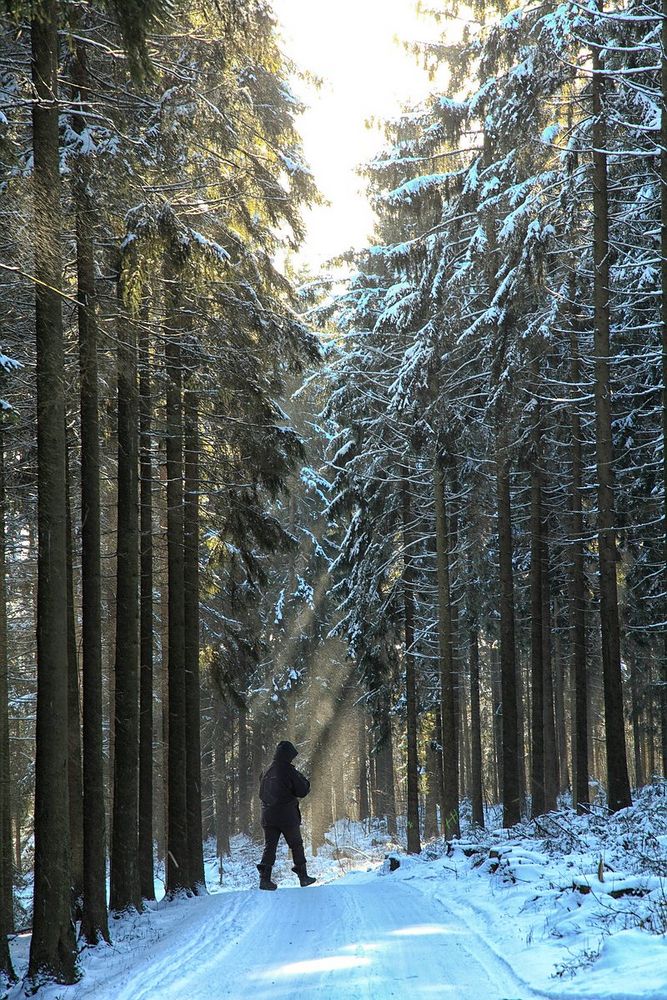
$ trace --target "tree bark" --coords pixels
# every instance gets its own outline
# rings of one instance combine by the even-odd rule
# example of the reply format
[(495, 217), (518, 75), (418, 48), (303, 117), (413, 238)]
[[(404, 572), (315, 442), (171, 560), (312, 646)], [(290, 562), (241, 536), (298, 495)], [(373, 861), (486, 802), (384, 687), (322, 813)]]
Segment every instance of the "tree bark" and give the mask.
[(0, 412), (0, 984), (3, 979), (13, 981), (15, 976), (9, 951), (7, 935), (13, 930), (13, 875), (10, 768), (9, 715), (8, 642), (7, 626), (6, 533), (7, 510), (5, 472), (5, 416)]
[(202, 837), (200, 675), (199, 665), (200, 649), (199, 576), (199, 492), (200, 488), (199, 455), (198, 398), (194, 389), (187, 389), (184, 395), (184, 561), (185, 701), (187, 739), (186, 758), (187, 827), (190, 887), (197, 893), (205, 892), (205, 884)]
[(543, 709), (542, 722), (544, 734), (544, 807), (546, 812), (557, 809), (557, 794), (559, 782), (554, 709), (551, 596), (550, 577), (550, 557), (548, 527), (548, 520), (544, 516), (542, 526), (542, 627), (543, 649)]
[(470, 629), (470, 660), (471, 720), (471, 786), (472, 822), (481, 828), (484, 828), (483, 790), (482, 783), (482, 753), (481, 730), (480, 695), (479, 651), (479, 639), (477, 627), (473, 625)]
[(72, 526), (69, 480), (69, 466), (67, 432), (65, 428), (66, 444), (66, 543), (67, 565), (67, 645), (68, 667), (68, 767), (70, 846), (70, 870), (72, 909), (74, 919), (79, 921), (82, 911), (83, 887), (83, 823), (81, 721), (77, 645), (75, 617)]
[(453, 654), (450, 573), (450, 538), (445, 495), (445, 478), (442, 460), (438, 455), (434, 468), (434, 492), (438, 605), (438, 623), (443, 761), (442, 823), (445, 840), (460, 836), (459, 813), (459, 773), (458, 732), (456, 702), (456, 678)]
[(633, 735), (633, 745), (635, 772), (635, 788), (641, 788), (645, 782), (642, 754), (642, 737), (641, 714), (637, 673), (637, 658), (634, 654), (630, 659), (629, 665), (631, 698), (631, 708)]
[[(600, 47), (595, 43), (592, 48), (593, 156), (593, 215), (594, 299), (594, 350), (596, 457), (598, 484), (598, 538), (600, 593), (600, 616), (604, 693), (605, 725), (605, 740), (607, 756), (607, 797), (610, 810), (615, 811), (631, 805), (627, 763), (621, 667), (616, 568), (617, 561), (613, 474), (612, 411), (610, 373), (610, 260), (606, 142), (607, 134), (604, 113), (605, 76)], [(598, 9), (602, 11), (602, 0), (598, 0)]]
[(46, 979), (68, 984), (76, 979), (76, 942), (70, 907), (67, 694), (67, 604), (64, 397), (64, 346), (60, 291), (62, 274), (59, 151), (58, 60), (58, 3), (54, 0), (34, 2), (31, 29), (32, 82), (35, 98), (32, 105), (33, 150), (35, 315), (37, 354), (38, 539), (37, 650), (37, 688), (34, 831), (35, 845), (33, 929), (27, 978), (34, 987)]
[(165, 326), (166, 412), (168, 619), (168, 842), (166, 890), (170, 897), (190, 888), (187, 823), (186, 758), (185, 612), (184, 559), (182, 349), (179, 310), (179, 274), (173, 265), (168, 251), (164, 272), (165, 282), (166, 322)]
[[(589, 803), (588, 730), (588, 706), (585, 610), (586, 605), (584, 559), (584, 526), (582, 500), (583, 472), (581, 419), (578, 407), (574, 402), (571, 408), (571, 455), (572, 477), (570, 487), (571, 521), (571, 579), (570, 600), (575, 712), (572, 768), (574, 776), (573, 790), (577, 811), (581, 813), (585, 812)], [(570, 335), (571, 381), (574, 386), (580, 385), (581, 376), (578, 335), (575, 319)], [(576, 291), (573, 278), (570, 287), (570, 301), (574, 304)]]
[(534, 452), (530, 475), (530, 543), (531, 547), (530, 568), (531, 630), (531, 814), (534, 819), (545, 812), (543, 707), (544, 701), (543, 626), (542, 578), (543, 572), (542, 559), (543, 555), (542, 536), (543, 523), (542, 500), (542, 473), (537, 459), (541, 449), (541, 435), (537, 426), (534, 430)]
[(419, 804), (417, 738), (418, 721), (417, 712), (416, 669), (414, 643), (414, 594), (415, 582), (412, 561), (412, 518), (409, 491), (409, 484), (404, 482), (402, 488), (403, 545), (404, 551), (403, 584), (405, 652), (404, 656), (405, 674), (407, 746), (407, 847), (408, 853), (420, 853)]
[(246, 834), (250, 834), (250, 800), (249, 779), (247, 725), (247, 707), (239, 708), (238, 719), (238, 808), (239, 831)]
[(139, 373), (139, 424), (140, 446), (139, 450), (140, 500), (140, 696), (139, 723), (139, 795), (138, 818), (138, 862), (140, 889), (142, 899), (155, 900), (153, 852), (153, 683), (154, 670), (153, 639), (154, 616), (153, 609), (153, 470), (152, 447), (152, 402), (149, 337), (146, 325), (142, 323), (139, 335), (140, 368)]
[(363, 702), (357, 702), (357, 751), (358, 773), (359, 805), (359, 819), (362, 823), (370, 816), (369, 800), (368, 769), (367, 752), (367, 720), (365, 707)]
[(138, 864), (139, 719), (139, 520), (138, 463), (139, 409), (137, 370), (137, 340), (135, 323), (126, 319), (119, 332), (117, 387), (118, 414), (117, 580), (116, 585), (116, 637), (115, 660), (113, 809), (112, 813), (110, 907), (115, 913), (142, 908)]
[[(83, 833), (83, 905), (81, 936), (91, 946), (109, 938), (106, 897), (106, 823), (104, 801), (102, 653), (101, 644), (100, 465), (96, 298), (93, 223), (88, 161), (83, 155), (74, 167), (74, 194), (76, 209), (77, 311), (79, 342), (81, 463), (81, 544), (82, 666)], [(85, 45), (76, 43), (73, 63), (74, 99), (82, 110), (73, 116), (73, 126), (80, 134), (85, 128), (83, 105), (88, 86)]]
[(214, 690), (214, 703), (216, 711), (214, 734), (214, 763), (215, 775), (214, 780), (217, 856), (220, 858), (231, 855), (230, 840), (230, 803), (225, 746), (227, 711), (218, 694)]
[(506, 432), (503, 419), (499, 414), (496, 449), (496, 480), (499, 545), (500, 605), (500, 671), (502, 703), (502, 777), (503, 825), (508, 828), (520, 821), (520, 800), (518, 757), (518, 735), (516, 693), (516, 662), (514, 592), (513, 583), (510, 481), (510, 466), (507, 450)]
[[(661, 333), (662, 389), (663, 506), (663, 558), (664, 562), (663, 591), (665, 598), (663, 620), (667, 622), (667, 0), (662, 0), (661, 43), (661, 117), (660, 143), (661, 147), (660, 163), (661, 199)], [(667, 627), (664, 626), (661, 662), (659, 697), (660, 713), (662, 769), (663, 776), (667, 776)]]
[(439, 734), (437, 726), (434, 724), (432, 735), (427, 741), (426, 752), (426, 773), (427, 782), (424, 797), (424, 840), (431, 840), (439, 835), (437, 807), (441, 792), (439, 766), (438, 768), (439, 746)]

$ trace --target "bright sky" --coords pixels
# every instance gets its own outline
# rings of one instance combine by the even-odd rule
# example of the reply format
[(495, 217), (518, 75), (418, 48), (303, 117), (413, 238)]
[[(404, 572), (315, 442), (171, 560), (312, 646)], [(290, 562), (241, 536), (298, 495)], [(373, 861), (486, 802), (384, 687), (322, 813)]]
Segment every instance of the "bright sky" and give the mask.
[(366, 245), (373, 225), (372, 213), (362, 191), (363, 179), (356, 175), (355, 168), (378, 152), (383, 140), (377, 129), (367, 129), (365, 123), (371, 116), (380, 120), (394, 115), (403, 103), (415, 103), (430, 91), (427, 75), (395, 39), (415, 40), (436, 37), (436, 30), (429, 20), (416, 18), (414, 0), (273, 0), (274, 11), (281, 25), (286, 51), (298, 66), (324, 79), (322, 90), (298, 93), (311, 107), (299, 121), (306, 157), (320, 189), (332, 206), (313, 209), (308, 218), (308, 241), (300, 257), (315, 270), (321, 262), (348, 248)]

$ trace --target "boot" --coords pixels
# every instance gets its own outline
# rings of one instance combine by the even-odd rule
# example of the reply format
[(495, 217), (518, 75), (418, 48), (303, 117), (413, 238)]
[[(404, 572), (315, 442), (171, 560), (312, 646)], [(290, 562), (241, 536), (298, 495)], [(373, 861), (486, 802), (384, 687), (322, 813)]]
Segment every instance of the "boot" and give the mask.
[(260, 882), (259, 886), (260, 890), (277, 890), (277, 884), (271, 880), (271, 868), (265, 865), (257, 864), (256, 866), (260, 875)]
[(300, 885), (302, 887), (308, 887), (316, 882), (316, 878), (309, 876), (305, 865), (301, 866), (293, 866), (292, 871), (296, 873), (299, 879)]

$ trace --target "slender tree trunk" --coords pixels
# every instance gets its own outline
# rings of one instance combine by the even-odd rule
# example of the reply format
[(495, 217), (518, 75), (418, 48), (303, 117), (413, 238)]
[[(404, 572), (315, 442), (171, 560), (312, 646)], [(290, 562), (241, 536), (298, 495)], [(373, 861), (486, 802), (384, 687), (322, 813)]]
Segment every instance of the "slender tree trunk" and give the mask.
[(516, 662), (512, 551), (511, 505), (510, 494), (510, 471), (504, 420), (499, 414), (496, 452), (497, 475), (496, 480), (499, 547), (500, 601), (500, 665), (502, 700), (502, 777), (503, 823), (504, 827), (511, 827), (521, 819), (518, 756), (518, 728), (516, 694)]
[[(654, 700), (649, 697), (647, 707), (647, 725), (648, 729), (647, 752), (646, 762), (647, 766), (648, 776), (651, 780), (657, 774), (656, 767), (656, 735), (660, 738), (660, 734), (656, 733), (656, 721)], [(647, 673), (647, 685), (650, 691), (653, 681), (653, 674), (650, 657), (646, 663)]]
[(239, 732), (238, 747), (238, 807), (239, 829), (241, 833), (250, 834), (250, 801), (249, 780), (247, 726), (247, 707), (239, 708), (238, 721)]
[(445, 493), (445, 480), (442, 458), (437, 456), (434, 469), (434, 492), (438, 604), (438, 622), (443, 759), (443, 787), (442, 812), (443, 834), (447, 840), (460, 836), (459, 813), (459, 765), (456, 690), (457, 681), (453, 656), (449, 546), (450, 540)]
[(541, 434), (536, 426), (534, 446), (535, 453), (531, 467), (530, 537), (531, 541), (530, 580), (531, 614), (531, 816), (535, 818), (545, 813), (543, 706), (544, 702), (543, 627), (542, 613), (543, 609), (542, 593), (543, 557), (542, 535), (543, 523), (542, 500), (542, 474), (538, 459), (541, 449)]
[(0, 414), (0, 984), (5, 980), (13, 981), (15, 976), (10, 956), (7, 936), (13, 929), (13, 875), (11, 810), (9, 721), (8, 708), (9, 697), (8, 660), (6, 558), (6, 527), (7, 513), (5, 471), (5, 436), (4, 415)]
[(502, 768), (503, 761), (502, 752), (502, 698), (500, 674), (500, 660), (497, 647), (494, 643), (490, 650), (490, 662), (493, 721), (493, 736), (496, 788), (495, 802), (500, 802), (502, 798), (502, 787), (503, 783)]
[[(83, 155), (76, 163), (74, 171), (74, 193), (76, 210), (77, 298), (79, 349), (81, 453), (81, 561), (82, 639), (82, 734), (83, 756), (83, 905), (81, 936), (88, 945), (95, 946), (101, 939), (109, 941), (106, 895), (106, 824), (104, 803), (103, 708), (101, 632), (100, 481), (100, 465), (96, 302), (93, 233), (93, 213), (90, 196), (88, 159)], [(82, 106), (88, 86), (85, 45), (77, 42), (73, 59), (74, 99)], [(81, 134), (86, 126), (83, 111), (73, 117), (74, 128)]]
[(641, 788), (645, 782), (642, 754), (642, 739), (641, 712), (637, 671), (637, 655), (631, 655), (629, 664), (630, 672), (631, 708), (632, 716), (633, 742), (635, 773), (635, 782), (636, 788)]
[(138, 456), (139, 418), (136, 325), (127, 319), (119, 330), (118, 365), (118, 471), (116, 623), (114, 722), (114, 759), (111, 849), (110, 907), (115, 913), (142, 908), (138, 864), (139, 721), (139, 527)]
[(554, 710), (554, 700), (552, 640), (551, 592), (550, 583), (550, 557), (548, 527), (548, 520), (544, 516), (542, 528), (542, 625), (543, 647), (543, 711), (542, 722), (544, 733), (544, 805), (546, 813), (557, 809), (557, 793), (559, 782)]
[(165, 264), (165, 299), (166, 303), (165, 364), (167, 377), (166, 400), (167, 520), (168, 570), (168, 735), (168, 848), (166, 889), (171, 896), (190, 888), (187, 818), (187, 774), (185, 648), (184, 519), (183, 486), (183, 381), (179, 283), (180, 277), (168, 258)]
[(66, 542), (67, 564), (67, 638), (68, 672), (68, 767), (70, 846), (70, 868), (72, 911), (75, 920), (80, 919), (82, 911), (83, 885), (83, 808), (79, 674), (75, 618), (72, 525), (69, 483), (69, 467), (66, 430)]
[(214, 691), (215, 722), (214, 735), (214, 780), (217, 854), (218, 858), (231, 855), (230, 840), (230, 800), (228, 784), (228, 772), (225, 749), (226, 725), (228, 714), (218, 694)]
[(359, 801), (359, 819), (362, 823), (370, 816), (369, 800), (369, 793), (367, 759), (367, 720), (365, 707), (363, 702), (357, 702), (357, 749)]
[(470, 630), (470, 657), (471, 721), (471, 787), (472, 817), (473, 823), (484, 829), (483, 791), (482, 784), (482, 754), (480, 698), (479, 643), (478, 629), (474, 624)]
[(441, 789), (438, 783), (439, 775), (438, 761), (439, 751), (439, 734), (435, 725), (431, 738), (427, 741), (426, 752), (426, 759), (427, 781), (424, 798), (424, 839), (429, 840), (438, 836), (439, 830), (438, 825), (437, 806), (440, 795)]
[(27, 976), (32, 987), (46, 979), (69, 984), (76, 978), (76, 941), (70, 906), (67, 693), (68, 689), (67, 632), (66, 516), (64, 412), (64, 353), (61, 296), (61, 221), (59, 157), (58, 56), (58, 3), (54, 0), (33, 2), (31, 33), (33, 101), (32, 108), (33, 153), (35, 314), (37, 353), (38, 537), (37, 649), (37, 688), (34, 833), (35, 843), (33, 927)]
[(564, 794), (570, 787), (568, 760), (568, 748), (565, 713), (565, 682), (560, 634), (558, 628), (559, 622), (558, 607), (554, 604), (554, 616), (556, 627), (553, 645), (553, 671), (554, 714), (558, 763), (558, 791)]
[(184, 393), (184, 469), (185, 473), (184, 526), (184, 572), (185, 594), (184, 616), (185, 638), (185, 689), (187, 741), (186, 748), (187, 823), (190, 885), (195, 892), (205, 892), (205, 883), (203, 853), (201, 787), (201, 738), (199, 658), (200, 654), (199, 573), (199, 492), (200, 488), (199, 457), (198, 398), (195, 390), (189, 389)]
[[(604, 693), (608, 806), (613, 812), (631, 805), (627, 763), (621, 667), (616, 566), (617, 561), (613, 477), (612, 408), (610, 376), (610, 260), (606, 143), (607, 133), (604, 115), (605, 78), (600, 48), (595, 44), (592, 49), (593, 145), (593, 186), (594, 332), (596, 458), (598, 482), (598, 537), (600, 592), (600, 615)], [(602, 0), (598, 0), (598, 8), (602, 12)]]
[(388, 835), (397, 836), (395, 784), (393, 760), (393, 739), (388, 699), (388, 695), (382, 694), (378, 714), (378, 733), (375, 751), (375, 762), (374, 803), (375, 815), (386, 817)]
[(404, 609), (405, 669), (407, 748), (407, 853), (420, 853), (419, 804), (417, 738), (418, 721), (417, 710), (416, 669), (414, 643), (414, 592), (415, 582), (412, 564), (412, 518), (408, 483), (404, 483), (402, 489), (403, 541), (404, 551), (403, 588)]
[[(582, 501), (583, 469), (581, 420), (578, 406), (574, 402), (571, 408), (571, 456), (572, 476), (570, 492), (571, 514), (571, 573), (570, 612), (571, 618), (575, 713), (574, 734), (573, 772), (576, 777), (573, 790), (577, 811), (583, 814), (589, 803), (588, 694), (586, 653), (584, 543), (584, 527)], [(571, 381), (575, 387), (581, 382), (578, 335), (575, 319), (570, 336), (571, 364)], [(576, 291), (572, 277), (570, 288), (570, 301), (574, 304)]]
[[(660, 141), (661, 147), (660, 168), (661, 190), (661, 292), (662, 402), (663, 489), (663, 552), (664, 562), (663, 591), (665, 598), (663, 621), (667, 621), (667, 0), (662, 0), (661, 43), (661, 124)], [(667, 778), (667, 628), (664, 628), (662, 651), (660, 698), (662, 773)]]
[(141, 897), (148, 900), (154, 900), (153, 829), (153, 676), (154, 672), (153, 639), (154, 618), (153, 603), (153, 472), (152, 449), (152, 402), (149, 335), (145, 323), (142, 323), (139, 336), (140, 365), (139, 376), (139, 425), (140, 443), (139, 458), (140, 480), (140, 675), (138, 861)]

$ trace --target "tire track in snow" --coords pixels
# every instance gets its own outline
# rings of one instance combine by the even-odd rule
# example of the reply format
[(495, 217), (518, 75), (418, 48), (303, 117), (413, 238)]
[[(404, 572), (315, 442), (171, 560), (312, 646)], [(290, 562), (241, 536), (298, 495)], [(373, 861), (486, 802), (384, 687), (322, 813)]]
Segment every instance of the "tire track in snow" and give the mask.
[(400, 881), (376, 877), (355, 877), (307, 889), (283, 889), (271, 894), (254, 890), (212, 895), (182, 907), (182, 920), (176, 908), (162, 938), (147, 948), (143, 960), (138, 949), (125, 954), (126, 969), (105, 980), (95, 974), (88, 988), (72, 992), (72, 1000), (220, 1000), (405, 1000), (526, 1000), (539, 996), (519, 981), (500, 956), (495, 956), (478, 934), (464, 924), (445, 904)]

